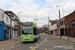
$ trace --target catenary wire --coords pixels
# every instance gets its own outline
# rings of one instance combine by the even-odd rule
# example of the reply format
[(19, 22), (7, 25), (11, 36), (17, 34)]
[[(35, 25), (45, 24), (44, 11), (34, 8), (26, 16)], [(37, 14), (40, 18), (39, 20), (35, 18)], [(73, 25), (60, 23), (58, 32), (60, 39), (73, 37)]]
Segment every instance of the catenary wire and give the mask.
[[(61, 7), (63, 6), (60, 6), (60, 7), (47, 16), (43, 19), (41, 20), (43, 20), (48, 17), (56, 11)], [(69, 0), (68, 0), (63, 4), (62, 5), (66, 4)]]
[(37, 14), (38, 14), (45, 0), (43, 0), (43, 1), (38, 11), (37, 10)]
[(27, 10), (34, 15), (36, 14), (33, 13), (29, 10), (16, 0), (15, 1), (25, 9)]

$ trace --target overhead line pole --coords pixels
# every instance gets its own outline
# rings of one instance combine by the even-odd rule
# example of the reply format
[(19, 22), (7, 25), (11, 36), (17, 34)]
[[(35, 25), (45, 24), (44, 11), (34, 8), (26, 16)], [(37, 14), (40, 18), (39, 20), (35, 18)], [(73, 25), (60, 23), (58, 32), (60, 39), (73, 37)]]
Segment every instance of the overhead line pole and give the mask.
[(59, 11), (59, 22), (60, 34), (60, 39), (61, 37), (61, 30), (60, 26), (61, 26), (60, 14), (60, 9)]
[(49, 32), (49, 15), (48, 17), (48, 34)]

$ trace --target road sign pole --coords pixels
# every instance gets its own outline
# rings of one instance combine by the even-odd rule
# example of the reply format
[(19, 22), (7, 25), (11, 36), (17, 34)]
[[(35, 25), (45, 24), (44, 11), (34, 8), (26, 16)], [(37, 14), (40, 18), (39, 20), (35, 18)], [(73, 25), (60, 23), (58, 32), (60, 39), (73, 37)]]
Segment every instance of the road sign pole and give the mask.
[(48, 32), (50, 35), (49, 30), (49, 15), (48, 18)]
[(68, 28), (68, 24), (67, 22), (67, 27), (68, 39), (69, 41), (69, 35)]

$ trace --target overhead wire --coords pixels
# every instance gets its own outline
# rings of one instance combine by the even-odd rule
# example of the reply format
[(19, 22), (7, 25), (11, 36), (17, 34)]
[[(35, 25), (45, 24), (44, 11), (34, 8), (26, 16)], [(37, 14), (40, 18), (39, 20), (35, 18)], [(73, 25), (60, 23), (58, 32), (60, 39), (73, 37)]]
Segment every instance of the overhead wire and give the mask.
[[(51, 15), (61, 7), (63, 6), (61, 6), (59, 8), (54, 11), (46, 17), (43, 19), (41, 20), (43, 20), (50, 16)], [(64, 5), (66, 2), (70, 1), (68, 0), (63, 4), (62, 5)]]
[[(50, 16), (51, 15), (61, 7), (63, 6), (60, 6), (60, 7), (47, 16), (44, 18), (44, 19)], [(62, 4), (62, 5), (66, 4), (69, 0), (66, 1), (66, 2)], [(42, 18), (42, 20), (43, 20), (43, 19)]]
[(35, 15), (34, 13), (33, 13), (24, 6), (19, 2), (16, 0), (15, 1), (25, 9), (29, 11), (31, 13)]
[[(69, 0), (66, 1), (66, 2), (62, 4), (62, 5), (66, 4)], [(62, 7), (61, 5), (59, 8)], [(49, 15), (50, 17), (50, 14)]]
[(55, 10), (50, 14), (41, 20), (47, 19), (46, 18), (48, 17), (54, 13), (54, 12), (58, 10), (57, 8), (56, 10)]
[[(37, 14), (35, 14), (33, 13), (25, 7), (20, 3), (16, 0), (15, 1), (19, 4), (20, 4), (20, 5), (31, 13), (35, 15)], [(42, 6), (45, 0), (43, 0), (43, 1), (37, 13), (38, 15), (38, 13)], [(57, 9), (55, 11), (50, 14), (46, 17), (44, 19), (46, 18), (56, 11)], [(68, 2), (70, 0), (66, 1)], [(64, 5), (66, 2), (63, 4)], [(59, 8), (60, 8), (60, 7), (59, 6)]]
[(37, 10), (37, 15), (40, 10), (45, 0), (43, 0), (43, 1), (38, 11)]

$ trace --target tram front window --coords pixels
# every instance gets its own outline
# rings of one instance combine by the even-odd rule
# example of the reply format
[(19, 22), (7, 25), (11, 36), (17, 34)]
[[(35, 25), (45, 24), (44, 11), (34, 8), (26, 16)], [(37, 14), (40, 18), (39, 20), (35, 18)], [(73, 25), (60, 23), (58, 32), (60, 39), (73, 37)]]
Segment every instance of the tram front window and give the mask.
[(22, 26), (22, 34), (32, 34), (32, 26)]

